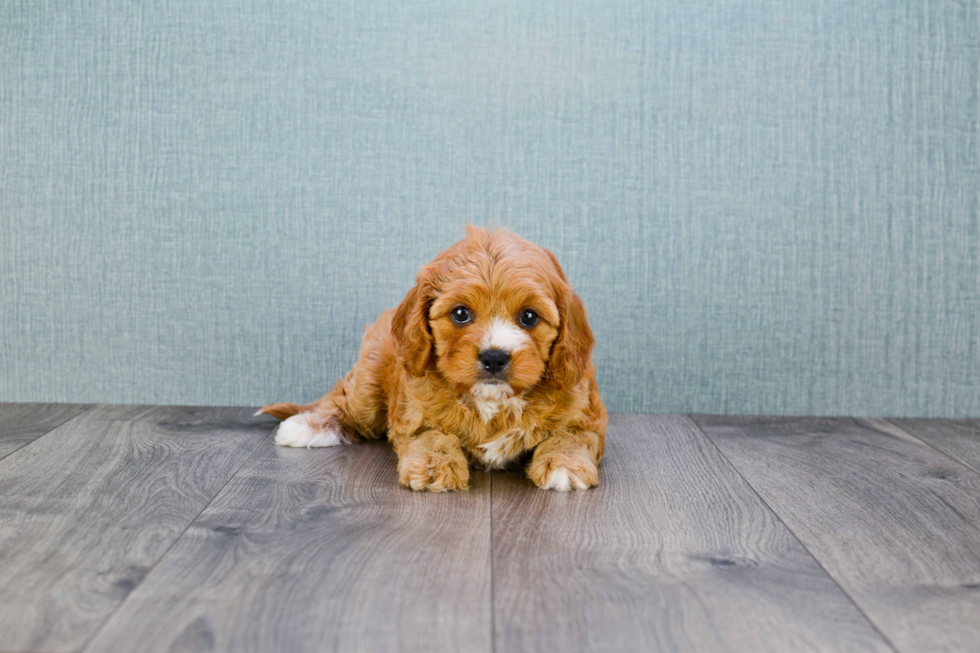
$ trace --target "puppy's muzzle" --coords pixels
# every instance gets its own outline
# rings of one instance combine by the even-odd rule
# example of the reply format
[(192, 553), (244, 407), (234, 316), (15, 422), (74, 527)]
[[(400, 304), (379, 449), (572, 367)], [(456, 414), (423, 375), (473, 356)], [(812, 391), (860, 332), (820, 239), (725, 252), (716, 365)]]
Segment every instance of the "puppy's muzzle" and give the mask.
[(479, 355), (479, 360), (484, 370), (490, 375), (496, 378), (502, 377), (510, 360), (510, 354), (506, 351), (496, 348), (492, 348), (481, 351)]

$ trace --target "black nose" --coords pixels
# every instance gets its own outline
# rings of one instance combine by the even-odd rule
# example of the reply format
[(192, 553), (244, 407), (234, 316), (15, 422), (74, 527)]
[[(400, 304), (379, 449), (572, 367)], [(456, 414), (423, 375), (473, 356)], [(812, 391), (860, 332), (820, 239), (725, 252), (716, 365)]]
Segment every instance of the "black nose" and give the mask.
[(508, 365), (510, 354), (504, 350), (498, 349), (488, 349), (481, 352), (479, 356), (479, 360), (486, 370), (492, 374), (496, 374)]

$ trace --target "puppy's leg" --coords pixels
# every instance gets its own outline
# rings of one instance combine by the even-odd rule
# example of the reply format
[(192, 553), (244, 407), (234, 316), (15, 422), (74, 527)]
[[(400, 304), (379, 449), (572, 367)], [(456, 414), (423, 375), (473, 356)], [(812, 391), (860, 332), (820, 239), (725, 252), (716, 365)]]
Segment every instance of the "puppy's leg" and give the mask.
[(298, 447), (326, 447), (349, 443), (350, 439), (340, 421), (340, 412), (335, 406), (327, 404), (312, 411), (299, 413), (285, 419), (279, 426), (275, 439), (276, 444), (281, 446)]
[(464, 490), (468, 488), (469, 467), (457, 437), (433, 429), (411, 436), (391, 437), (398, 459), (398, 469), (399, 483), (416, 491), (444, 492), (450, 490)]
[[(266, 413), (284, 420), (279, 426), (275, 439), (276, 444), (281, 446), (300, 447), (326, 447), (350, 443), (352, 439), (362, 434), (358, 427), (362, 425), (343, 410), (348, 405), (346, 390), (351, 378), (357, 370), (356, 366), (345, 379), (337, 383), (334, 389), (315, 402), (299, 406), (287, 403), (273, 404), (262, 408), (257, 414)], [(374, 434), (364, 433), (370, 437)]]
[(380, 437), (384, 432), (385, 409), (382, 398), (378, 396), (378, 384), (373, 381), (375, 371), (361, 360), (333, 389), (313, 404), (297, 407), (301, 412), (293, 414), (282, 408), (283, 404), (276, 404), (260, 410), (278, 417), (281, 413), (292, 414), (279, 427), (275, 440), (277, 445), (297, 447), (322, 447), (350, 443), (352, 439)]
[(597, 433), (585, 430), (557, 431), (537, 445), (527, 471), (528, 477), (540, 488), (560, 491), (577, 490), (584, 490), (598, 485), (598, 463), (601, 456), (603, 442)]
[(285, 420), (280, 426), (276, 438), (276, 443), (283, 446), (304, 447), (332, 446), (360, 438), (376, 438), (384, 435), (387, 419), (386, 402), (390, 386), (396, 377), (395, 368), (397, 361), (390, 326), (392, 311), (387, 311), (367, 329), (361, 344), (358, 362), (333, 389), (315, 402), (299, 406), (288, 403), (271, 404), (262, 408), (257, 414), (266, 413)]

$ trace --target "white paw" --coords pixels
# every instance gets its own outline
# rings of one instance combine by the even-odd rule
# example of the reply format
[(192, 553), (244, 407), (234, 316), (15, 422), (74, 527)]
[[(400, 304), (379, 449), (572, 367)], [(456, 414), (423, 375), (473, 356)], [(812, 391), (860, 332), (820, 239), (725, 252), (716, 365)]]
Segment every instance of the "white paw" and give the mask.
[(549, 474), (545, 483), (541, 489), (560, 491), (569, 491), (573, 489), (580, 490), (584, 490), (588, 489), (588, 485), (576, 476), (570, 473), (567, 469), (559, 467), (552, 470)]
[(335, 428), (325, 428), (314, 424), (312, 413), (301, 413), (288, 418), (279, 425), (275, 440), (276, 445), (294, 447), (328, 447), (346, 443), (346, 438), (344, 438), (342, 432)]

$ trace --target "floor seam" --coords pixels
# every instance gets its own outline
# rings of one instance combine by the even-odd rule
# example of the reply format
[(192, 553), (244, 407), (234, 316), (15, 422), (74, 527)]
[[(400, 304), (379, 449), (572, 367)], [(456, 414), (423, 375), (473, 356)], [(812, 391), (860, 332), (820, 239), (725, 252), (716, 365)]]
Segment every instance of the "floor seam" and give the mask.
[(728, 465), (742, 480), (787, 531), (842, 593), (871, 627), (894, 652), (899, 653), (900, 649), (883, 633), (877, 625), (844, 587), (834, 577), (794, 531), (746, 478), (696, 420), (693, 415), (687, 414), (688, 418)]
[(138, 584), (134, 586), (122, 601), (112, 610), (106, 616), (85, 641), (78, 651), (84, 652), (104, 627), (146, 580), (154, 570), (184, 536), (189, 529), (223, 491), (261, 447), (268, 441), (275, 429), (274, 427), (270, 432), (264, 436), (242, 463), (228, 478), (214, 494), (174, 540), (149, 568)]
[(12, 451), (8, 452), (0, 457), (0, 461), (1, 461), (13, 454), (39, 441), (54, 431), (78, 419), (94, 410), (96, 408), (100, 406), (99, 404), (93, 404), (88, 406), (85, 410), (46, 431), (40, 435)]
[(496, 629), (495, 614), (495, 604), (496, 600), (495, 589), (494, 566), (494, 553), (495, 549), (494, 536), (493, 486), (493, 472), (489, 471), (490, 500), (490, 593), (490, 640), (492, 653), (496, 653), (495, 636)]
[[(928, 441), (920, 437), (906, 429), (898, 425), (886, 418), (878, 418), (882, 421), (899, 430), (919, 442), (959, 465), (969, 470), (975, 474), (980, 475), (980, 470), (974, 468), (972, 465), (960, 460), (952, 455), (940, 449)], [(855, 423), (862, 428), (871, 428), (867, 426), (855, 420)]]

